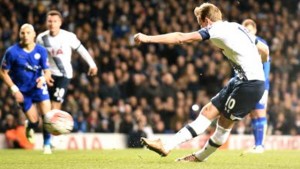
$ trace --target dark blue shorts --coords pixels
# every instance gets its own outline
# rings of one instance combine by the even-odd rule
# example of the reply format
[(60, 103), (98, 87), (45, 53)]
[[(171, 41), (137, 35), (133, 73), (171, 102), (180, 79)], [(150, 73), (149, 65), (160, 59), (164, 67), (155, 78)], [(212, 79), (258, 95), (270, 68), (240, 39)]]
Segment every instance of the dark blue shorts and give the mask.
[(52, 75), (52, 77), (54, 80), (54, 85), (51, 87), (49, 87), (50, 98), (52, 101), (61, 102), (61, 104), (64, 100), (67, 90), (68, 86), (70, 82), (70, 79), (67, 78), (62, 76), (56, 76)]
[(247, 81), (239, 80), (236, 76), (229, 81), (229, 82), (216, 96), (211, 99), (213, 105), (228, 119), (236, 121), (236, 120), (240, 120), (246, 116), (250, 111), (254, 109), (256, 104), (262, 97), (265, 90), (265, 88), (264, 81), (255, 80), (251, 80)]
[(48, 89), (46, 84), (44, 84), (42, 88), (35, 88), (29, 91), (21, 91), (21, 94), (22, 92), (24, 98), (24, 102), (22, 103), (20, 103), (20, 105), (25, 113), (30, 109), (33, 103), (37, 103), (41, 102), (45, 100), (49, 100), (49, 96)]

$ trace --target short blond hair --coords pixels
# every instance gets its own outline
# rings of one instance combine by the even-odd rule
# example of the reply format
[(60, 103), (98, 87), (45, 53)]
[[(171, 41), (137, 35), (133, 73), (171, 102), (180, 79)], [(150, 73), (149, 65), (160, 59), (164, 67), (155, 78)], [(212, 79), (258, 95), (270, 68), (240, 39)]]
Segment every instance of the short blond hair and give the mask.
[(247, 19), (243, 21), (242, 24), (243, 26), (247, 27), (249, 25), (253, 26), (256, 30), (257, 27), (255, 21), (251, 19)]
[(27, 23), (23, 24), (20, 28), (20, 30), (25, 29), (23, 28), (28, 27), (30, 30), (35, 31), (33, 25), (29, 24), (30, 23)]
[(204, 21), (206, 17), (212, 21), (212, 22), (216, 22), (217, 21), (222, 20), (222, 14), (219, 8), (214, 5), (210, 3), (204, 3), (202, 4), (198, 7), (195, 8), (194, 11), (195, 16), (201, 20), (202, 21)]
[(251, 19), (247, 19), (243, 21), (242, 24), (242, 25), (248, 29), (250, 33), (254, 34), (254, 36), (257, 32), (257, 27), (255, 21)]

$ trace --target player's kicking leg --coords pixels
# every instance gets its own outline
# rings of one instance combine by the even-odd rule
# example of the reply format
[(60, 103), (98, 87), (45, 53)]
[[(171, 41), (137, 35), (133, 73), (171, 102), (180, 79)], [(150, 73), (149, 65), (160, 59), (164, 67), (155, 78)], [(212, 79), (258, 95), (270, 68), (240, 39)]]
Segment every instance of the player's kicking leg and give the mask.
[(216, 107), (210, 102), (205, 106), (204, 106), (196, 120), (195, 120), (189, 124), (184, 127), (174, 135), (171, 139), (165, 140), (154, 140), (143, 138), (141, 138), (141, 140), (142, 144), (146, 146), (149, 149), (155, 152), (164, 157), (168, 155), (172, 149), (184, 142), (185, 142), (203, 133), (210, 125), (212, 120), (216, 118), (219, 114), (219, 113)]

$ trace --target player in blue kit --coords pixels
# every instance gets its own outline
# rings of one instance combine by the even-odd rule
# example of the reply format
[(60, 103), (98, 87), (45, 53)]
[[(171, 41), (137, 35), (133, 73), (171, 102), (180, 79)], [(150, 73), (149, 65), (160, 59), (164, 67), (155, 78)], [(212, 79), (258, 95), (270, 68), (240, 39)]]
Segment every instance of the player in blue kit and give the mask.
[[(45, 48), (39, 45), (35, 44), (35, 38), (36, 34), (32, 25), (28, 24), (25, 24), (21, 26), (19, 34), (20, 42), (15, 44), (7, 49), (3, 57), (1, 64), (0, 75), (3, 80), (10, 88), (12, 92), (13, 96), (24, 112), (28, 120), (26, 126), (26, 135), (30, 143), (34, 143), (34, 129), (38, 127), (39, 123), (39, 117), (38, 113), (39, 111), (44, 115), (51, 110), (51, 105), (50, 101), (47, 87), (46, 82), (51, 83), (50, 81), (51, 73), (48, 68), (48, 59), (47, 52)], [(44, 154), (51, 154), (50, 143), (50, 134), (45, 130), (43, 130), (44, 146)]]
[[(251, 124), (253, 129), (253, 133), (255, 142), (255, 146), (247, 151), (244, 152), (247, 153), (263, 153), (264, 151), (264, 141), (266, 133), (267, 125), (267, 116), (266, 118), (267, 112), (267, 108), (268, 94), (270, 86), (269, 78), (270, 68), (270, 60), (271, 60), (270, 56), (268, 56), (267, 61), (263, 63), (264, 74), (265, 76), (265, 91), (263, 96), (260, 101), (256, 104), (255, 110), (251, 111), (250, 115), (252, 119)], [(247, 19), (243, 21), (242, 25), (248, 29), (251, 34), (256, 35), (257, 29), (256, 24), (253, 20), (249, 19)], [(262, 38), (257, 36), (257, 40), (267, 45), (267, 42), (263, 39)]]

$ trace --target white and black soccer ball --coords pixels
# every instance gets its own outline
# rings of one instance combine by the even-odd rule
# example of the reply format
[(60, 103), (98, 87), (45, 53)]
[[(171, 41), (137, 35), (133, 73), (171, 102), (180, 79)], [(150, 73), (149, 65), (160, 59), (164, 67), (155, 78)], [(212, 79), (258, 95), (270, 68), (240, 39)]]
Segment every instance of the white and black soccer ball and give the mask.
[(64, 111), (55, 109), (54, 109), (44, 115), (44, 126), (47, 131), (54, 135), (68, 134), (69, 133), (72, 131), (74, 124), (74, 122), (72, 116), (68, 113)]

